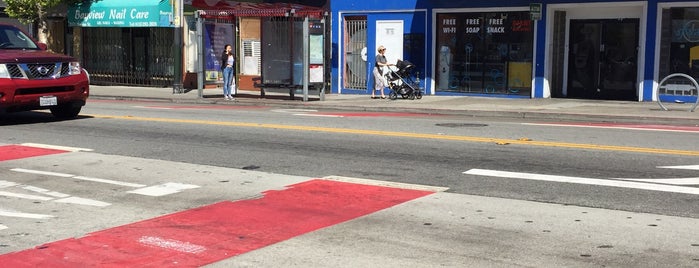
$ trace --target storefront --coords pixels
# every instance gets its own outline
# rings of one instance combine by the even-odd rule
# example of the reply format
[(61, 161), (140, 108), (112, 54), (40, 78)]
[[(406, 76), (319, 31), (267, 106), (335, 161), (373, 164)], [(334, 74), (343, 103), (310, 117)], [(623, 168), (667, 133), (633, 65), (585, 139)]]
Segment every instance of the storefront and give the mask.
[(427, 63), (429, 58), (425, 51), (429, 50), (427, 37), (428, 17), (426, 10), (417, 10), (412, 11), (386, 10), (382, 12), (339, 12), (337, 16), (333, 18), (333, 43), (337, 44), (338, 51), (332, 51), (335, 56), (333, 70), (333, 92), (347, 94), (370, 94), (369, 85), (373, 85), (374, 79), (371, 74), (379, 46), (384, 46), (386, 50), (385, 55), (389, 63), (395, 64), (399, 60), (406, 60), (412, 63), (415, 67), (413, 74), (422, 80), (421, 87), (425, 86), (425, 78), (431, 76)]
[(150, 0), (129, 1), (115, 0), (102, 0), (94, 2), (89, 1), (70, 7), (67, 14), (69, 28), (68, 35), (73, 38), (75, 44), (73, 54), (80, 58), (83, 65), (90, 73), (92, 83), (97, 84), (141, 85), (152, 86), (173, 86), (174, 62), (172, 45), (174, 40), (173, 13), (172, 1)]
[(522, 11), (468, 11), (462, 12), (449, 10), (435, 10), (437, 24), (436, 39), (436, 63), (435, 82), (437, 91), (442, 92), (496, 94), (530, 96), (534, 45), (533, 24), (528, 10)]
[[(398, 20), (405, 24), (402, 47), (415, 47), (415, 40), (408, 37), (408, 32), (424, 32), (424, 43), (419, 45), (425, 60), (424, 81), (426, 94), (540, 98), (566, 98), (641, 101), (657, 100), (657, 83), (670, 73), (688, 73), (695, 77), (699, 75), (699, 22), (699, 3), (686, 1), (659, 2), (655, 1), (611, 1), (597, 2), (543, 1), (539, 3), (528, 1), (432, 1), (426, 0), (398, 1), (366, 1), (360, 6), (339, 1), (332, 2), (331, 9), (333, 16), (333, 41), (336, 45), (333, 75), (333, 92), (368, 94), (371, 83), (370, 67), (373, 62), (377, 41), (385, 35), (377, 21)], [(396, 57), (421, 58), (403, 54)], [(695, 97), (697, 92), (684, 92)]]
[[(687, 74), (699, 80), (699, 4), (673, 3), (665, 3), (660, 5), (658, 13), (659, 14), (660, 28), (658, 29), (660, 41), (660, 46), (657, 53), (658, 59), (658, 79), (662, 79), (670, 74), (679, 73)], [(673, 92), (672, 100), (690, 103), (694, 103), (695, 101), (692, 96), (698, 95), (696, 90), (687, 89), (680, 92)], [(662, 97), (664, 96), (654, 96), (654, 98)]]
[(648, 100), (644, 98), (644, 90), (652, 91), (652, 78), (645, 77), (644, 68), (652, 66), (653, 58), (644, 53), (656, 45), (641, 41), (649, 37), (648, 15), (644, 12), (646, 2), (606, 2), (586, 4), (547, 4), (548, 14), (546, 22), (547, 43), (552, 45), (544, 48), (546, 52), (546, 88), (542, 95), (557, 98), (570, 98), (637, 101)]

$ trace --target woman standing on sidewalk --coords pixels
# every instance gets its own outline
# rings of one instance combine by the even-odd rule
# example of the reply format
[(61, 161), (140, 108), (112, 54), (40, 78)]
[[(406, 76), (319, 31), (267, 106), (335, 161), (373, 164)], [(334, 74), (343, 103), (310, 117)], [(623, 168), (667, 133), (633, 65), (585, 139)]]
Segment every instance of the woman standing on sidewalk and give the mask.
[(386, 49), (382, 44), (378, 48), (378, 53), (376, 57), (375, 63), (375, 67), (373, 69), (374, 83), (374, 87), (372, 90), (372, 99), (375, 99), (375, 92), (380, 91), (382, 100), (386, 98), (384, 94), (384, 88), (388, 86), (384, 76), (384, 68), (387, 66), (393, 65), (388, 63), (386, 58), (384, 54)]
[(235, 56), (232, 52), (232, 47), (230, 44), (226, 44), (223, 53), (221, 57), (221, 66), (223, 74), (223, 95), (226, 100), (232, 100), (234, 99), (231, 93), (231, 89), (235, 87), (235, 77), (234, 79), (235, 71)]

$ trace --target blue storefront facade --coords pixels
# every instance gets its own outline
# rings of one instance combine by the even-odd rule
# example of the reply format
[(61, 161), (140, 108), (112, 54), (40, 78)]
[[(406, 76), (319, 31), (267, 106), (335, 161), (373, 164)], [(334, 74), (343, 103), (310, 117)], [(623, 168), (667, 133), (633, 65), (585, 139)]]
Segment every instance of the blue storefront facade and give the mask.
[[(427, 95), (458, 95), (512, 98), (564, 98), (639, 101), (655, 101), (658, 97), (656, 91), (659, 81), (671, 73), (685, 73), (695, 77), (699, 76), (699, 2), (683, 1), (544, 1), (536, 3), (529, 1), (471, 1), (383, 0), (379, 1), (330, 1), (332, 24), (332, 93), (347, 94), (369, 94), (373, 79), (371, 72), (379, 44), (387, 47), (386, 55), (389, 61), (408, 60), (417, 66), (416, 70)], [(693, 96), (687, 96), (686, 101), (692, 101)]]

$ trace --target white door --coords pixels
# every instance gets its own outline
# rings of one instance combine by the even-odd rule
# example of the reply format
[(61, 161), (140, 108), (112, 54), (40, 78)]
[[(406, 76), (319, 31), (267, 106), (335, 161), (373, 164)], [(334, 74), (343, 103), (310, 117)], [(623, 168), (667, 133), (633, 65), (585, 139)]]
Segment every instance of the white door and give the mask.
[[(378, 48), (378, 46), (383, 45), (386, 49), (385, 55), (387, 59), (388, 63), (396, 63), (398, 59), (402, 59), (403, 55), (403, 50), (404, 22), (401, 20), (379, 20), (376, 24), (376, 43), (374, 48)], [(372, 53), (379, 54), (376, 50)]]

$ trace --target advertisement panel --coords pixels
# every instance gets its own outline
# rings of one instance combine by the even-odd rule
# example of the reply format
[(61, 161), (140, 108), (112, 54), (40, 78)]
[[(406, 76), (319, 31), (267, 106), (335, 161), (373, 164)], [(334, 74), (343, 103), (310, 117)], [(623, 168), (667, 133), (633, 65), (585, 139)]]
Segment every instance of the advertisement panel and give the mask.
[[(234, 40), (235, 36), (233, 24), (218, 23), (209, 22), (204, 24), (204, 49), (205, 83), (208, 84), (216, 83), (220, 78), (221, 66), (220, 57), (224, 50), (225, 45), (228, 44), (232, 45), (234, 50), (235, 50)], [(237, 52), (233, 51), (234, 55)]]

